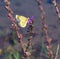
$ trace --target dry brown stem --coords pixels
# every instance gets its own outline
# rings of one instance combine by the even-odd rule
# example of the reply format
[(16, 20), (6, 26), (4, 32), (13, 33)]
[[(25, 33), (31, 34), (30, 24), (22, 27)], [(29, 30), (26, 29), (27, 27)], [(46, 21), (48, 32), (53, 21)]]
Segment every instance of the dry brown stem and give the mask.
[(51, 43), (52, 39), (50, 38), (49, 37), (47, 31), (48, 33), (47, 28), (48, 30), (48, 26), (45, 19), (45, 12), (43, 7), (42, 4), (41, 0), (37, 0), (38, 5), (41, 11), (41, 13), (42, 25), (43, 26), (42, 29), (45, 34), (45, 38), (48, 44), (46, 47), (47, 47), (49, 56), (51, 57), (51, 59), (53, 58), (52, 46)]
[[(8, 18), (9, 16), (11, 23), (12, 21), (12, 27), (15, 31), (18, 38), (19, 42), (20, 43), (24, 53), (26, 54), (27, 58), (28, 59), (29, 59), (28, 55), (27, 54), (25, 46), (26, 44), (21, 40), (23, 37), (23, 35), (18, 32), (18, 28), (19, 29), (16, 23), (16, 21), (14, 17), (13, 16), (13, 12), (10, 7), (10, 3), (9, 0), (4, 0), (4, 1), (6, 5), (5, 7), (8, 12)], [(29, 43), (30, 43), (30, 42), (29, 41)]]
[(60, 14), (58, 5), (56, 1), (57, 0), (54, 0), (52, 1), (54, 6), (56, 10), (57, 16), (58, 14), (58, 18), (60, 21)]

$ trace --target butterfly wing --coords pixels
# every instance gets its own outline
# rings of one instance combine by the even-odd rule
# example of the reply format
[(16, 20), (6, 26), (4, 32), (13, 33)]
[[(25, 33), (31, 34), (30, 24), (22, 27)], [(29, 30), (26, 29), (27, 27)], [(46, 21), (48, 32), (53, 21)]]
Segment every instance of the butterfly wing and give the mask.
[(16, 15), (16, 19), (19, 20), (18, 24), (20, 27), (25, 28), (28, 22), (28, 19), (30, 19), (24, 16)]

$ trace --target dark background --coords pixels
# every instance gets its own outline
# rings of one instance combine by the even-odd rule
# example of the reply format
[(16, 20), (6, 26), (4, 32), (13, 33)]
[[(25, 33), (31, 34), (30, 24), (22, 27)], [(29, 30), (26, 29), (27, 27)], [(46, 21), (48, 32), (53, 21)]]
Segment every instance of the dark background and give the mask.
[[(29, 17), (34, 16), (34, 32), (36, 33), (32, 41), (33, 45), (35, 44), (40, 45), (41, 40), (43, 40), (42, 33), (41, 27), (42, 29), (41, 19), (40, 15), (41, 13), (37, 4), (36, 0), (10, 0), (11, 4), (11, 9), (12, 9), (14, 13), (14, 17), (16, 14), (23, 15)], [(59, 41), (60, 37), (60, 21), (58, 21), (58, 19), (55, 8), (52, 3), (52, 0), (42, 0), (42, 2), (44, 9), (46, 13), (46, 21), (48, 25), (48, 33), (50, 37), (54, 40), (55, 40), (53, 44), (54, 49), (56, 46), (57, 48), (57, 43), (59, 42), (60, 44), (60, 39)], [(5, 49), (8, 45), (8, 41), (7, 43), (4, 39), (5, 35), (6, 37), (10, 32), (11, 34), (10, 25), (11, 27), (11, 23), (7, 16), (7, 12), (5, 8), (4, 9), (5, 2), (4, 4), (3, 0), (0, 0), (0, 49), (1, 47), (4, 51)], [(27, 31), (26, 33), (26, 28), (25, 28), (21, 30), (23, 31), (23, 33), (25, 36), (23, 40), (26, 42), (28, 40), (25, 40), (29, 37), (26, 36)], [(57, 0), (58, 6), (59, 8), (60, 6), (60, 0)], [(0, 59), (4, 59), (3, 54), (0, 58)], [(60, 58), (59, 55), (57, 59), (59, 59)], [(59, 54), (60, 56), (60, 52), (59, 50)], [(38, 57), (37, 59), (39, 59)]]

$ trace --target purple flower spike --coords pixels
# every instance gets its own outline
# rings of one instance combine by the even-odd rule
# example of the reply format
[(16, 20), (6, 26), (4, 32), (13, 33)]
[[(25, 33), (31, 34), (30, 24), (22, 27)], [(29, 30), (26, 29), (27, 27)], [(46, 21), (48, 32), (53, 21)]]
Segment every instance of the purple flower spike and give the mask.
[(34, 16), (31, 16), (30, 19), (32, 22), (34, 18)]
[(34, 17), (35, 16), (30, 17), (28, 20), (28, 24), (29, 24), (33, 21)]

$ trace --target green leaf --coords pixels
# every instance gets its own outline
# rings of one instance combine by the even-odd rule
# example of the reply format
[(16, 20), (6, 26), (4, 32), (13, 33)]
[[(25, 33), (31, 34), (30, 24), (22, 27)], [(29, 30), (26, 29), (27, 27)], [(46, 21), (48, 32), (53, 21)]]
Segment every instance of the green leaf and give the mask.
[(9, 58), (7, 59), (13, 59), (12, 55), (10, 54), (9, 53)]
[(21, 59), (21, 55), (20, 57), (19, 52), (15, 51), (13, 54), (15, 58), (16, 59)]

